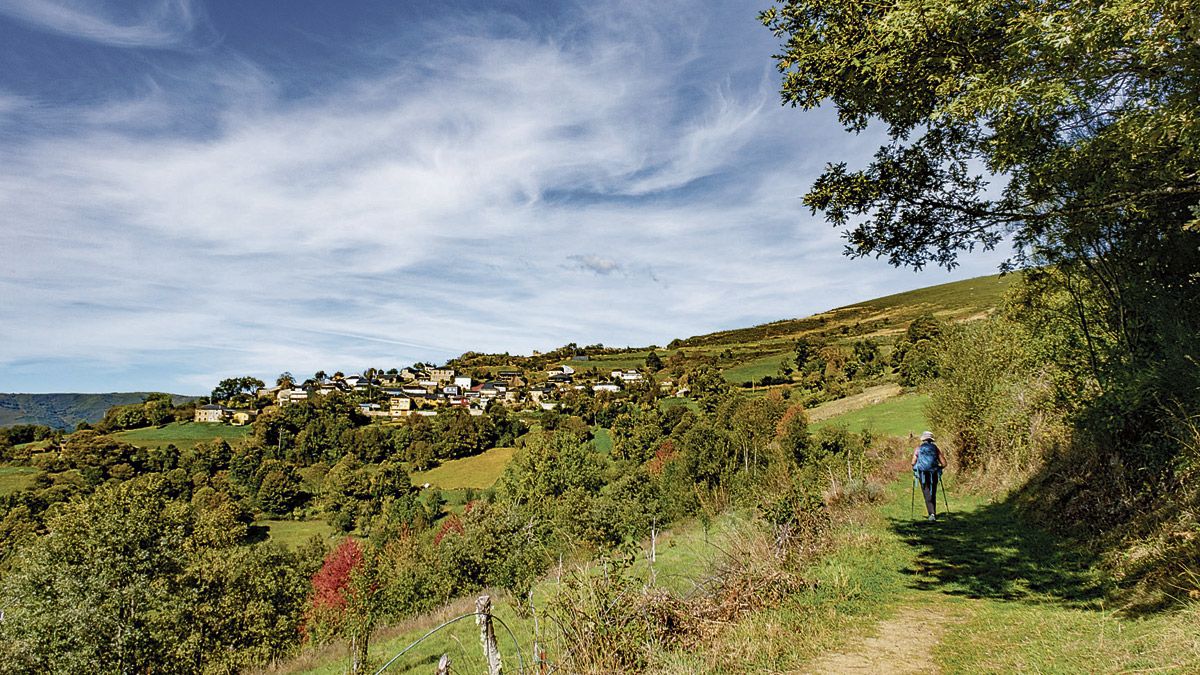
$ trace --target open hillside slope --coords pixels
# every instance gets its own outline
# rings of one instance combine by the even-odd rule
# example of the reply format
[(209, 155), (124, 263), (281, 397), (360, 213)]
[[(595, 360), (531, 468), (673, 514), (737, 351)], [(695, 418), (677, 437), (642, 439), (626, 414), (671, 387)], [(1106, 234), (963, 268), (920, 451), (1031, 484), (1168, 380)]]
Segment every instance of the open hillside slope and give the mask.
[[(619, 369), (642, 368), (652, 350), (667, 364), (708, 364), (716, 367), (729, 383), (742, 384), (776, 376), (793, 361), (795, 342), (803, 338), (817, 343), (847, 346), (856, 340), (872, 339), (887, 351), (913, 320), (924, 315), (931, 315), (948, 324), (984, 317), (998, 308), (1017, 275), (980, 277), (903, 292), (832, 309), (815, 315), (673, 340), (666, 348), (646, 347), (589, 351), (586, 357), (562, 357), (551, 359), (546, 365), (568, 365), (576, 369), (595, 369), (601, 373)], [(476, 355), (495, 364), (498, 356)], [(511, 366), (530, 366), (513, 358)], [(462, 363), (472, 363), (465, 354)]]
[(821, 336), (833, 337), (850, 334), (861, 336), (893, 336), (902, 332), (910, 321), (924, 314), (930, 314), (949, 322), (965, 320), (991, 311), (996, 308), (1016, 276), (985, 276), (903, 292), (834, 309), (804, 318), (784, 320), (752, 327), (711, 333), (677, 341), (673, 346), (684, 347), (699, 347), (741, 345), (777, 346), (786, 347), (800, 337)]

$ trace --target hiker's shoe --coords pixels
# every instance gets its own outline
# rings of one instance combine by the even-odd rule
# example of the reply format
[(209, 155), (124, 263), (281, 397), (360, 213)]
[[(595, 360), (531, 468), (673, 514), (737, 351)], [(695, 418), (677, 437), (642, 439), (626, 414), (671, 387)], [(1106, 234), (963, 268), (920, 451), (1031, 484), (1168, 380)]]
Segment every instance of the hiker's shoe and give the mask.
[(937, 520), (936, 515), (932, 514), (930, 514), (927, 519), (927, 520), (931, 522), (935, 522)]

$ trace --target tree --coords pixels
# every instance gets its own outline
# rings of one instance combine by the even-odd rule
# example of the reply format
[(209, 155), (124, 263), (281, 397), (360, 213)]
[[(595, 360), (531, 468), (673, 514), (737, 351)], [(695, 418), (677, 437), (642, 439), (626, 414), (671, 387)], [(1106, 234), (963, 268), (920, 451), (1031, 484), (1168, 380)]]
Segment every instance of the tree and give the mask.
[(351, 643), (351, 673), (357, 673), (365, 666), (371, 634), (381, 609), (380, 604), (383, 599), (378, 581), (378, 551), (373, 547), (365, 547), (352, 538), (346, 537), (326, 557), (324, 563), (312, 579), (313, 593), (309, 611), (309, 627), (313, 635), (319, 639), (341, 636), (349, 638)]
[(517, 449), (498, 483), (508, 499), (515, 503), (542, 506), (573, 488), (593, 492), (603, 483), (601, 460), (591, 451), (590, 444), (575, 433), (560, 430), (552, 432), (536, 431), (525, 437), (525, 445)]
[(814, 344), (806, 338), (799, 338), (794, 345), (795, 359), (795, 365), (797, 370), (803, 370), (810, 360), (815, 356), (819, 346)]
[(294, 641), (304, 589), (293, 572), (293, 557), (280, 549), (255, 550), (237, 545), (236, 524), (243, 521), (232, 502), (211, 492), (199, 495), (197, 506), (171, 498), (172, 486), (157, 474), (105, 486), (89, 498), (65, 504), (49, 522), (47, 535), (29, 541), (13, 558), (0, 585), (0, 603), (6, 612), (0, 630), (0, 669), (13, 672), (150, 672), (181, 673), (236, 670), (261, 664), (287, 650)]
[(728, 395), (730, 388), (728, 383), (720, 371), (710, 365), (701, 365), (694, 369), (684, 373), (680, 380), (681, 387), (689, 389), (691, 397), (698, 401), (703, 409), (710, 412), (716, 409), (724, 397)]
[(792, 461), (797, 466), (802, 467), (807, 462), (810, 445), (810, 434), (803, 404), (796, 404), (788, 408), (776, 425), (776, 440), (785, 457)]
[[(1094, 374), (1102, 383), (1166, 357), (1187, 363), (1180, 343), (1200, 325), (1200, 210), (1200, 156), (1194, 151), (1200, 122), (1200, 55), (1195, 47), (1195, 4), (1128, 1), (1065, 4), (903, 0), (882, 5), (839, 1), (786, 0), (760, 17), (786, 43), (777, 58), (784, 102), (807, 108), (832, 100), (845, 127), (858, 132), (877, 119), (891, 136), (865, 169), (850, 170), (845, 163), (831, 163), (805, 196), (805, 203), (847, 232), (852, 256), (886, 256), (893, 264), (920, 267), (930, 262), (952, 268), (961, 252), (994, 245), (1010, 234), (1018, 250), (1015, 261), (1054, 265), (1060, 286), (1075, 295), (1079, 329), (1089, 336)], [(1000, 191), (988, 185), (993, 176), (1004, 176)]]
[(854, 359), (848, 366), (847, 370), (851, 378), (865, 377), (869, 378), (878, 375), (882, 370), (882, 361), (878, 345), (873, 339), (856, 340), (853, 346)]
[(651, 350), (647, 356), (645, 362), (645, 367), (652, 372), (657, 372), (663, 368), (663, 362), (660, 356), (655, 351)]
[[(804, 200), (838, 226), (851, 225), (850, 248), (854, 255), (886, 255), (894, 263), (920, 267), (930, 261), (951, 267), (960, 251), (993, 246), (1009, 231), (1025, 249), (1046, 246), (1063, 252), (1096, 237), (1149, 228), (1176, 245), (1200, 193), (1200, 177), (1193, 143), (1200, 116), (1194, 102), (1200, 94), (1200, 59), (1195, 48), (1195, 5), (1134, 1), (1065, 4), (903, 0), (882, 4), (839, 1), (784, 0), (759, 17), (785, 43), (776, 63), (783, 74), (782, 101), (808, 109), (831, 100), (848, 130), (861, 131), (874, 119), (886, 126), (891, 138), (866, 169), (852, 171), (843, 163), (831, 163)], [(998, 194), (975, 167), (1009, 178)]]
[(266, 385), (262, 380), (247, 376), (221, 380), (211, 393), (211, 399), (215, 402), (226, 402), (232, 404), (245, 404), (252, 400), (252, 396), (259, 389)]
[(275, 460), (268, 460), (262, 463), (258, 473), (262, 476), (257, 493), (259, 503), (265, 512), (277, 515), (283, 515), (291, 511), (297, 504), (300, 496), (301, 480), (292, 464)]

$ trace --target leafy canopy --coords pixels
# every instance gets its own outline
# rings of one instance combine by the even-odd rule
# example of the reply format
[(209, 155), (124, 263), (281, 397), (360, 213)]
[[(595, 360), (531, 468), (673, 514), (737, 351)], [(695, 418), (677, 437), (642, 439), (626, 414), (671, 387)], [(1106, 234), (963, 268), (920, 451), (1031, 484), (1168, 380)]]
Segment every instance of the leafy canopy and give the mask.
[[(1050, 261), (1100, 255), (1120, 246), (1184, 245), (1195, 255), (1195, 239), (1176, 240), (1185, 223), (1195, 228), (1200, 185), (1197, 156), (1200, 140), (1200, 6), (1196, 0), (1128, 0), (1055, 3), (997, 0), (785, 0), (761, 13), (760, 20), (784, 41), (775, 61), (783, 74), (782, 101), (807, 109), (831, 100), (845, 128), (860, 132), (876, 121), (883, 124), (891, 137), (865, 169), (852, 170), (844, 163), (831, 163), (806, 196), (805, 203), (837, 226), (848, 226), (848, 254), (886, 256), (894, 265), (954, 267), (958, 253), (980, 246), (990, 249), (1011, 233), (1022, 257), (1031, 252)], [(1153, 231), (1151, 238), (1125, 236), (1131, 231)], [(997, 177), (1004, 187), (989, 186), (989, 176)]]

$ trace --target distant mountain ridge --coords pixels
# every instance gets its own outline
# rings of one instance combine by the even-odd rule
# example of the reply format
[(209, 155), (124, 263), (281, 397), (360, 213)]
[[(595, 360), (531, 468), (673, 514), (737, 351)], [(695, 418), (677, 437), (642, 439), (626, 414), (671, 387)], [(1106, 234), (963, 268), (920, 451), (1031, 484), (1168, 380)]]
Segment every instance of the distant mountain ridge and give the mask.
[[(37, 424), (64, 429), (73, 429), (81, 421), (97, 423), (111, 406), (139, 403), (152, 392), (113, 392), (109, 393), (52, 393), (40, 394), (0, 393), (0, 426), (9, 426), (19, 424)], [(194, 400), (198, 397), (171, 394), (175, 404)]]

